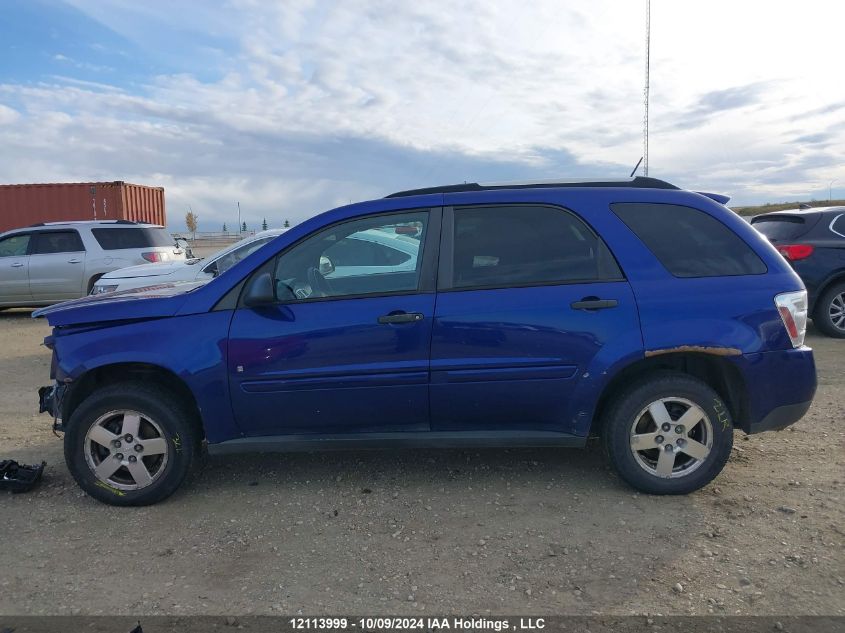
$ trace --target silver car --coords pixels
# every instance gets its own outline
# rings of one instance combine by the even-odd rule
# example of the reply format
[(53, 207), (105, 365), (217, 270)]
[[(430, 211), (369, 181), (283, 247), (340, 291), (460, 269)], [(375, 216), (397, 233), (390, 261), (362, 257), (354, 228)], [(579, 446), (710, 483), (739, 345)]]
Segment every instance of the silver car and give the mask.
[(118, 220), (46, 223), (10, 231), (0, 234), (0, 308), (42, 306), (87, 295), (100, 277), (110, 271), (142, 263), (165, 262), (185, 259), (185, 252), (175, 244), (170, 234), (161, 226)]

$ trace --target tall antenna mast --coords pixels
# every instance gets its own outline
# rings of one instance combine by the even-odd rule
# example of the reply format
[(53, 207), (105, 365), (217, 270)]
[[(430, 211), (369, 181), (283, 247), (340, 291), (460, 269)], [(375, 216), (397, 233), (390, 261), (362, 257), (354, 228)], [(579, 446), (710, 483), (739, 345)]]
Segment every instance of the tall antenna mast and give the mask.
[(645, 67), (644, 98), (643, 139), (643, 173), (647, 178), (649, 164), (648, 155), (649, 133), (649, 93), (650, 89), (649, 82), (650, 60), (650, 0), (646, 0), (646, 34)]

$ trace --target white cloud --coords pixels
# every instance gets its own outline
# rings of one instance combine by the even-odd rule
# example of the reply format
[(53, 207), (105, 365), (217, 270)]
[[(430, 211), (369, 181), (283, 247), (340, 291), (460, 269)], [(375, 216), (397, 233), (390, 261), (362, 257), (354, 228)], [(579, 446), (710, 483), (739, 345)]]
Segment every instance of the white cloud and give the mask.
[[(355, 0), (333, 3), (304, 0), (280, 3), (236, 0), (217, 10), (188, 3), (73, 0), (74, 5), (145, 49), (157, 45), (166, 27), (189, 34), (214, 33), (237, 44), (224, 62), (215, 52), (212, 80), (193, 72), (156, 76), (133, 92), (65, 80), (0, 86), (0, 125), (0, 143), (11, 150), (0, 155), (0, 168), (10, 180), (125, 179), (166, 186), (171, 216), (179, 221), (189, 203), (209, 225), (228, 219), (237, 199), (259, 218), (278, 211), (298, 220), (329, 205), (381, 194), (396, 188), (488, 177), (507, 168), (516, 176), (565, 176), (591, 167), (605, 175), (626, 175), (641, 153), (644, 18), (642, 3), (605, 0), (524, 3), (512, 0), (403, 3)], [(845, 10), (832, 3), (743, 2), (716, 1), (701, 5), (657, 0), (653, 1), (651, 175), (675, 179), (684, 186), (723, 191), (744, 202), (820, 193), (832, 177), (845, 183), (845, 169), (831, 149), (845, 140), (845, 87), (837, 80), (838, 28)]]
[(19, 120), (20, 118), (20, 113), (17, 111), (7, 106), (0, 104), (0, 126), (9, 125)]

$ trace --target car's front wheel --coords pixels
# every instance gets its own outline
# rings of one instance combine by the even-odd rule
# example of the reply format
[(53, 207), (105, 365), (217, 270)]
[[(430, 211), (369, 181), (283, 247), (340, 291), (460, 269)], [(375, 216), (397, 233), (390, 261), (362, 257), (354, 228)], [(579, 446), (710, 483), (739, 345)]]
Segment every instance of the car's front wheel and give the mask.
[(127, 382), (109, 386), (95, 392), (83, 401), (73, 413), (68, 423), (64, 441), (65, 458), (70, 471), (77, 482), (90, 496), (111, 505), (147, 505), (163, 500), (174, 492), (186, 477), (197, 452), (197, 434), (189, 412), (181, 400), (168, 390), (157, 385), (134, 382)]
[(839, 283), (830, 288), (818, 299), (813, 316), (815, 326), (826, 335), (837, 338), (845, 338), (845, 283)]
[(733, 422), (727, 406), (709, 385), (689, 375), (675, 372), (659, 372), (649, 376), (619, 393), (607, 409), (602, 434), (605, 450), (618, 474), (633, 487), (650, 494), (685, 494), (703, 487), (719, 474), (729, 458), (733, 441)]

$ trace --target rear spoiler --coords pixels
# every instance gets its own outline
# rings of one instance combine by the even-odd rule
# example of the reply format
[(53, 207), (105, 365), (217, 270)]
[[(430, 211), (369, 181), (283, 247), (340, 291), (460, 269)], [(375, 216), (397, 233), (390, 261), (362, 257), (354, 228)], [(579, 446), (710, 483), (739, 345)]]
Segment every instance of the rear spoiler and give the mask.
[(704, 192), (695, 192), (714, 200), (721, 204), (725, 205), (730, 200), (730, 196), (724, 196), (726, 195)]

